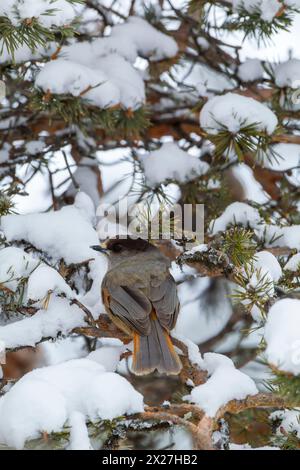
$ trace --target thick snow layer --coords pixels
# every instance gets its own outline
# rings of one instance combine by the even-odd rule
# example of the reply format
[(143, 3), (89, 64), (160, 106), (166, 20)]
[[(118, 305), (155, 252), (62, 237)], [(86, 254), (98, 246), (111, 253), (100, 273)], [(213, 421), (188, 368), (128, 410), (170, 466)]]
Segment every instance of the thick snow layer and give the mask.
[(242, 9), (246, 10), (250, 15), (257, 11), (261, 14), (261, 19), (267, 22), (272, 22), (272, 21), (282, 6), (282, 4), (277, 0), (232, 0), (234, 11), (238, 11)]
[(182, 183), (186, 182), (206, 173), (209, 168), (208, 164), (182, 150), (176, 143), (164, 143), (159, 150), (154, 151), (149, 154), (140, 154), (140, 159), (144, 170), (146, 181), (151, 187), (169, 180), (175, 180)]
[(206, 353), (204, 356), (204, 367), (208, 372), (209, 377), (206, 383), (198, 386), (191, 390), (191, 394), (185, 398), (198, 405), (209, 416), (213, 417), (221, 407), (225, 405), (230, 401), (235, 399), (240, 400), (245, 398), (249, 395), (255, 395), (258, 391), (254, 381), (248, 376), (235, 368), (233, 362), (227, 357), (220, 354), (212, 353)]
[(34, 140), (36, 141), (30, 141), (26, 142), (25, 146), (25, 150), (27, 154), (32, 155), (34, 155), (41, 152), (45, 149), (45, 144), (44, 142), (39, 140)]
[(284, 268), (284, 270), (291, 271), (293, 272), (300, 271), (300, 253), (296, 253), (298, 254), (293, 255), (285, 265)]
[(263, 273), (266, 273), (271, 280), (275, 282), (278, 282), (282, 275), (282, 270), (280, 265), (278, 261), (275, 256), (271, 253), (267, 251), (262, 251), (255, 254), (253, 261), (253, 265), (254, 269), (259, 270)]
[(255, 232), (258, 237), (264, 240), (266, 246), (277, 247), (286, 247), (300, 251), (300, 225), (293, 225), (286, 227), (281, 227), (277, 225), (272, 224), (268, 225), (266, 224), (262, 224), (255, 227)]
[(0, 16), (4, 16), (10, 19), (10, 20), (14, 26), (19, 26), (24, 19), (37, 18), (39, 23), (46, 28), (50, 28), (53, 26), (64, 26), (71, 23), (75, 18), (76, 15), (75, 10), (71, 3), (65, 0), (6, 0), (0, 4)]
[(264, 73), (264, 69), (260, 60), (258, 59), (248, 59), (238, 67), (238, 75), (240, 79), (244, 82), (249, 82), (261, 79), (263, 77)]
[(275, 303), (271, 308), (268, 315), (265, 327), (264, 336), (267, 346), (264, 354), (268, 362), (281, 370), (295, 374), (300, 374), (300, 300), (296, 299), (282, 299)]
[(142, 18), (133, 16), (128, 19), (126, 23), (119, 25), (113, 27), (111, 36), (121, 43), (124, 42), (131, 41), (135, 44), (139, 54), (143, 57), (147, 57), (153, 60), (160, 60), (176, 56), (178, 49), (176, 41), (169, 36), (159, 31)]
[(8, 247), (0, 250), (0, 284), (2, 284), (9, 289), (13, 291), (17, 289), (19, 282), (22, 278), (27, 278), (38, 265), (39, 264), (39, 260), (28, 254), (21, 249), (13, 247)]
[(173, 334), (173, 337), (179, 340), (180, 341), (187, 347), (188, 351), (188, 355), (190, 362), (194, 365), (198, 366), (199, 369), (206, 370), (205, 364), (202, 358), (198, 345), (193, 342), (189, 339), (179, 335)]
[(290, 7), (299, 8), (300, 8), (300, 0), (283, 0), (283, 3), (288, 6)]
[(66, 335), (76, 327), (85, 326), (85, 315), (83, 311), (75, 305), (70, 305), (68, 299), (56, 297), (51, 295), (47, 309), (42, 309), (30, 317), (0, 327), (0, 340), (4, 341), (7, 349), (25, 346), (34, 346), (44, 338), (54, 338), (61, 334)]
[(270, 155), (269, 158), (265, 157), (263, 159), (263, 167), (271, 169), (275, 171), (283, 171), (298, 167), (300, 166), (300, 145), (294, 144), (280, 143), (272, 146), (272, 151), (274, 155)]
[(275, 70), (275, 82), (277, 86), (281, 88), (288, 87), (295, 89), (299, 89), (300, 66), (300, 59), (291, 59), (278, 65)]
[(23, 215), (9, 215), (1, 218), (1, 227), (8, 241), (24, 240), (50, 255), (54, 260), (64, 259), (68, 264), (75, 263), (80, 263), (89, 259), (95, 258), (95, 252), (88, 247), (98, 244), (98, 237), (90, 222), (86, 218), (83, 211), (74, 206), (66, 206), (60, 210), (47, 213), (42, 213)]
[(300, 250), (300, 225), (294, 225), (287, 227), (283, 227), (281, 230), (282, 238), (281, 238), (274, 244), (279, 243), (279, 246), (285, 246), (289, 248), (294, 249)]
[(93, 360), (100, 364), (104, 367), (106, 371), (111, 372), (116, 371), (118, 364), (120, 360), (120, 356), (124, 353), (126, 348), (123, 343), (119, 340), (114, 338), (102, 338), (101, 341), (101, 346), (96, 350), (90, 353), (87, 357), (88, 359)]
[[(262, 251), (255, 254), (255, 256), (247, 266), (247, 272), (250, 274), (247, 289), (253, 289), (260, 288), (264, 285), (266, 285), (265, 289), (259, 291), (261, 297), (266, 299), (273, 296), (275, 292), (275, 283), (282, 277), (282, 270), (280, 265), (275, 256), (271, 253), (267, 251)], [(260, 319), (260, 314), (254, 306), (251, 311), (253, 318)], [(240, 287), (238, 290), (245, 292), (244, 288)], [(242, 302), (247, 305), (249, 301), (246, 300)]]
[(216, 219), (211, 223), (210, 228), (213, 234), (223, 231), (230, 225), (242, 225), (246, 227), (249, 226), (255, 228), (259, 223), (261, 219), (258, 210), (252, 207), (245, 203), (239, 202), (235, 202), (226, 207), (226, 208), (222, 215)]
[(225, 129), (234, 134), (239, 132), (241, 128), (247, 126), (255, 124), (258, 130), (263, 131), (269, 134), (273, 133), (278, 123), (276, 115), (267, 107), (252, 98), (247, 97), (230, 92), (221, 96), (216, 96), (208, 100), (200, 112), (200, 124), (203, 129), (212, 134), (216, 134)]
[(112, 27), (111, 36), (69, 45), (63, 47), (57, 60), (49, 62), (42, 68), (35, 81), (35, 85), (45, 91), (57, 94), (70, 94), (77, 97), (79, 96), (87, 100), (92, 104), (101, 108), (111, 107), (120, 104), (126, 108), (136, 109), (145, 102), (145, 92), (143, 79), (139, 71), (135, 69), (133, 65), (139, 54), (152, 60), (159, 60), (177, 55), (178, 48), (174, 39), (158, 31), (143, 19), (136, 17), (130, 17), (125, 23)]
[(29, 277), (28, 281), (27, 290), (27, 295), (28, 299), (33, 300), (41, 300), (45, 298), (49, 291), (54, 292), (58, 294), (64, 294), (70, 298), (75, 298), (76, 294), (68, 285), (60, 274), (54, 269), (45, 265), (41, 265), (37, 267)]
[(112, 54), (101, 59), (101, 68), (95, 68), (80, 64), (80, 58), (75, 62), (61, 58), (47, 63), (41, 70), (38, 75), (35, 82), (36, 87), (40, 88), (45, 92), (49, 91), (55, 94), (70, 94), (77, 97), (80, 96), (88, 101), (92, 104), (101, 108), (106, 108), (121, 104), (125, 107), (134, 109), (141, 105), (145, 100), (144, 83), (138, 71), (122, 57), (116, 54)]
[(68, 422), (70, 427), (70, 444), (67, 450), (93, 450), (90, 442), (85, 417), (83, 413), (77, 411), (73, 411), (70, 415)]
[[(83, 420), (80, 420), (80, 428), (75, 431), (74, 426), (78, 426), (78, 415), (74, 418), (74, 412), (79, 412), (88, 420), (95, 421), (99, 419), (111, 420), (120, 416), (143, 411), (143, 398), (126, 379), (114, 373), (106, 372), (102, 366), (93, 360), (89, 359), (78, 359), (54, 366), (47, 367), (30, 372), (14, 385), (11, 389), (0, 401), (0, 442), (16, 448), (22, 448), (26, 440), (39, 437), (42, 432), (59, 432), (69, 421), (73, 428), (71, 445), (87, 445), (87, 437), (82, 428)], [(85, 438), (80, 443), (75, 437)]]

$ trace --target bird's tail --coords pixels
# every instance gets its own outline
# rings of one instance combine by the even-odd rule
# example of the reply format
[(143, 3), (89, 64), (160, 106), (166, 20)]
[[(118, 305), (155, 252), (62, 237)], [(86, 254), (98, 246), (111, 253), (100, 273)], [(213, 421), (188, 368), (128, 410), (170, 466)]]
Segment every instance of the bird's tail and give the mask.
[(170, 375), (176, 375), (180, 372), (182, 365), (173, 345), (169, 334), (165, 328), (161, 326), (154, 312), (151, 313), (151, 333), (147, 336), (141, 336), (134, 332), (134, 346), (132, 370), (136, 375), (146, 375), (156, 370), (160, 373)]

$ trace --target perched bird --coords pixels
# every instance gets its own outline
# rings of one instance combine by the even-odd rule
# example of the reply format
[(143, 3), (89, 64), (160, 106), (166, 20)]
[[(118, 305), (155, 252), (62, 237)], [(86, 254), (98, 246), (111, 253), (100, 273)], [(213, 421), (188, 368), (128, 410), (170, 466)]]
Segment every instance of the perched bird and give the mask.
[(94, 250), (107, 254), (109, 262), (108, 269), (102, 283), (102, 298), (107, 312), (115, 325), (131, 336), (134, 344), (132, 371), (137, 375), (143, 375), (148, 374), (156, 370), (161, 373), (172, 375), (179, 374), (182, 367), (181, 362), (174, 348), (169, 333), (174, 327), (176, 323), (179, 309), (176, 284), (169, 271), (170, 262), (155, 246), (144, 240), (126, 238), (128, 239), (109, 239), (104, 246), (91, 246)]

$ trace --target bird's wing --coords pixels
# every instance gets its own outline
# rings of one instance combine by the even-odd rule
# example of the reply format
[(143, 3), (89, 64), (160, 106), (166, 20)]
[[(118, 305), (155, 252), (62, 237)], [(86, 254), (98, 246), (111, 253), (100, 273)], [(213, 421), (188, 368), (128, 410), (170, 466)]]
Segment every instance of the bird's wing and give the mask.
[(105, 286), (106, 294), (109, 298), (107, 303), (111, 314), (125, 324), (130, 329), (142, 335), (149, 335), (151, 330), (150, 315), (152, 308), (151, 303), (145, 295), (138, 289), (125, 286)]
[(159, 321), (162, 326), (171, 331), (175, 326), (177, 320), (179, 309), (179, 302), (177, 294), (176, 284), (174, 280), (170, 274), (167, 278), (158, 285), (151, 286), (149, 296), (149, 298), (156, 312)]

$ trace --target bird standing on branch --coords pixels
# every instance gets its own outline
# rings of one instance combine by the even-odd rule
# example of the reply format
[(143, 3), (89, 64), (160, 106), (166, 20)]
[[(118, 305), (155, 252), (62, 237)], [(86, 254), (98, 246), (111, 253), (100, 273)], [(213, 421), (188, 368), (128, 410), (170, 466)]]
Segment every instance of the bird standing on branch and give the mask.
[(170, 262), (155, 246), (143, 239), (109, 239), (104, 246), (92, 246), (93, 249), (107, 255), (109, 260), (108, 270), (102, 282), (102, 298), (107, 312), (114, 324), (133, 338), (134, 345), (132, 371), (137, 375), (145, 375), (157, 370), (158, 372), (170, 375), (178, 375), (182, 367), (181, 362), (174, 348), (169, 333), (174, 327), (178, 318), (179, 304), (175, 282), (169, 271)]

